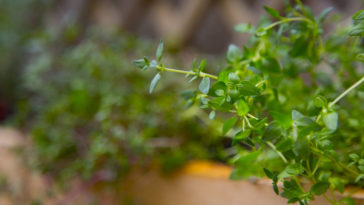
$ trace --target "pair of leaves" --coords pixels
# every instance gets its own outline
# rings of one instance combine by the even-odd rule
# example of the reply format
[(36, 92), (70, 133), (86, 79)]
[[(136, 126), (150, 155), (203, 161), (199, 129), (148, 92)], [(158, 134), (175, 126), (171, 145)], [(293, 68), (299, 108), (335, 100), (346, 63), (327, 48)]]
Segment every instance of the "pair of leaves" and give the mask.
[(364, 36), (364, 10), (360, 10), (362, 11), (359, 11), (353, 15), (353, 20), (354, 26), (350, 32), (349, 31), (349, 35), (356, 36)]
[(291, 179), (292, 180), (285, 180), (283, 183), (283, 191), (280, 195), (288, 199), (288, 203), (294, 203), (300, 201), (300, 202), (306, 198), (305, 192), (302, 190), (295, 180)]
[[(138, 59), (133, 61), (134, 64), (138, 67), (143, 70), (147, 69), (148, 67), (153, 68), (157, 65), (157, 62), (154, 60), (150, 62), (145, 56), (143, 59)], [(161, 40), (157, 48), (156, 53), (156, 58), (159, 64), (161, 61), (163, 53), (163, 49), (164, 45), (163, 41)], [(149, 89), (149, 93), (152, 93), (159, 81), (161, 76), (160, 73), (157, 73), (152, 80)]]
[(277, 183), (278, 183), (278, 173), (276, 172), (272, 172), (266, 168), (263, 168), (264, 173), (265, 173), (268, 178), (272, 179), (272, 183), (274, 192), (278, 195), (279, 195), (279, 191)]

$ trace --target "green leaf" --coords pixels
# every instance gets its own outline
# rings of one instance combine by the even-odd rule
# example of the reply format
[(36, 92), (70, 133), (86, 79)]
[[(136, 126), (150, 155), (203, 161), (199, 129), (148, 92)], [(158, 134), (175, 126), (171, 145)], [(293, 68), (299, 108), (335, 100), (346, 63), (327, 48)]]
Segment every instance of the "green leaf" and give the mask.
[(201, 82), (199, 86), (199, 90), (203, 93), (206, 94), (208, 94), (210, 86), (210, 79), (208, 77), (204, 77)]
[(285, 113), (282, 111), (274, 111), (274, 110), (269, 112), (274, 120), (283, 128), (289, 128), (291, 126), (292, 122), (292, 121), (291, 117), (289, 113)]
[(143, 69), (145, 68), (146, 64), (144, 59), (138, 59), (133, 61), (134, 65), (135, 65), (140, 68)]
[(361, 174), (355, 179), (355, 183), (357, 183), (361, 180), (364, 179), (364, 174)]
[(149, 67), (150, 65), (150, 63), (148, 59), (146, 58), (148, 57), (145, 57), (143, 58), (146, 66)]
[(272, 183), (274, 192), (278, 195), (279, 195), (279, 189), (277, 183), (277, 181), (273, 181)]
[(360, 158), (359, 155), (358, 155), (354, 153), (350, 154), (349, 155), (349, 156), (352, 160), (356, 162), (359, 161)]
[(237, 103), (237, 114), (240, 116), (246, 115), (249, 111), (250, 110), (248, 105), (247, 104), (244, 100), (240, 99)]
[(275, 139), (280, 137), (281, 135), (281, 131), (279, 127), (277, 126), (275, 122), (271, 122), (267, 127), (264, 132), (262, 138), (263, 141), (271, 141)]
[(281, 17), (278, 11), (274, 9), (267, 6), (264, 6), (264, 8), (266, 11), (268, 13), (272, 16), (276, 18), (280, 19)]
[(231, 73), (229, 73), (228, 77), (229, 81), (233, 82), (234, 83), (238, 83), (240, 80), (239, 76), (235, 73), (233, 72)]
[(218, 81), (214, 83), (213, 83), (210, 89), (209, 90), (208, 96), (209, 95), (215, 97), (216, 97), (220, 96), (218, 97), (224, 96), (227, 89), (227, 87), (224, 82)]
[(293, 140), (290, 138), (284, 138), (282, 139), (278, 142), (275, 144), (277, 150), (282, 151), (280, 152), (285, 152), (293, 148)]
[(227, 60), (230, 62), (237, 62), (242, 59), (243, 55), (242, 51), (235, 45), (234, 44), (230, 44), (228, 48), (227, 55)]
[(248, 153), (240, 154), (237, 155), (234, 159), (234, 163), (235, 167), (232, 172), (230, 176), (230, 179), (235, 180), (237, 180), (245, 178), (250, 176), (257, 172), (258, 170), (257, 166), (252, 166), (259, 156), (259, 154), (262, 152), (259, 150), (255, 151), (253, 151)]
[(215, 91), (215, 94), (218, 96), (224, 96), (225, 95), (225, 91), (221, 89), (219, 89)]
[(301, 195), (305, 194), (300, 188), (296, 181), (295, 180), (292, 180), (288, 181), (284, 181), (283, 184), (283, 191), (281, 195), (282, 196), (288, 199), (289, 199), (288, 203), (293, 203), (299, 201)]
[(290, 49), (289, 54), (293, 57), (304, 56), (307, 52), (308, 46), (308, 41), (306, 37), (304, 36), (300, 36), (299, 38), (295, 40), (293, 45), (292, 46), (291, 51)]
[(325, 98), (322, 96), (317, 96), (314, 100), (314, 105), (317, 107), (321, 107), (319, 108), (323, 107), (327, 107), (327, 102), (326, 98)]
[(356, 205), (355, 200), (353, 198), (349, 197), (346, 197), (344, 198), (340, 201), (344, 202), (345, 205)]
[(237, 83), (238, 90), (239, 88), (239, 93), (244, 96), (255, 96), (260, 95), (260, 92), (258, 88), (253, 84), (248, 81), (241, 81), (241, 83), (240, 81), (238, 85)]
[(202, 60), (201, 61), (199, 65), (199, 72), (203, 71), (206, 66), (206, 60), (204, 59)]
[(364, 22), (362, 22), (354, 26), (350, 32), (349, 31), (349, 35), (354, 36), (363, 36), (364, 34)]
[(263, 27), (259, 28), (257, 31), (256, 29), (255, 35), (259, 37), (263, 36), (267, 34), (267, 30)]
[(252, 24), (247, 23), (249, 24), (245, 23), (241, 23), (243, 24), (239, 24), (234, 27), (234, 30), (238, 32), (245, 33), (250, 33), (254, 32), (254, 28), (250, 25)]
[(150, 68), (154, 68), (159, 64), (154, 60), (153, 60), (150, 62), (150, 67), (149, 65)]
[(238, 119), (238, 118), (234, 116), (235, 117), (232, 117), (225, 121), (223, 125), (222, 134), (224, 135), (232, 128), (233, 128), (236, 123)]
[(217, 113), (213, 110), (212, 110), (209, 115), (209, 119), (212, 120), (213, 120), (216, 114)]
[(357, 57), (358, 60), (364, 62), (364, 53), (360, 53), (362, 54), (358, 54)]
[(274, 174), (267, 169), (268, 168), (263, 168), (264, 173), (265, 173), (268, 178), (273, 179)]
[(160, 77), (161, 77), (159, 73), (158, 72), (152, 80), (150, 85), (149, 92), (151, 94), (155, 88), (160, 79)]
[(319, 23), (322, 23), (328, 15), (333, 9), (333, 7), (329, 7), (327, 8), (320, 13), (317, 19)]
[(353, 15), (352, 19), (355, 20), (364, 20), (364, 10), (361, 10), (357, 12)]
[(269, 71), (267, 72), (276, 73), (280, 73), (281, 69), (281, 67), (277, 59), (273, 57), (267, 57), (264, 62), (265, 70)]
[(160, 62), (162, 58), (163, 52), (164, 43), (161, 39), (160, 41), (156, 51), (156, 57), (158, 62)]
[(243, 130), (236, 133), (233, 139), (232, 144), (233, 145), (235, 145), (241, 141), (249, 137), (249, 136), (251, 132), (252, 131), (248, 129), (244, 131)]
[(330, 183), (326, 182), (319, 182), (315, 184), (311, 187), (310, 191), (314, 194), (317, 195), (325, 194), (324, 193), (326, 192), (330, 185)]
[(338, 121), (338, 116), (337, 112), (329, 112), (331, 113), (324, 114), (323, 117), (324, 124), (325, 124), (327, 128), (333, 131), (335, 131), (337, 129)]
[(313, 125), (315, 123), (314, 120), (306, 116), (305, 116), (299, 112), (295, 110), (293, 110), (292, 113), (292, 119), (298, 127), (299, 126), (307, 126), (305, 127)]
[[(287, 202), (288, 204), (291, 203), (295, 203), (299, 201), (300, 199), (297, 197), (292, 197), (294, 198), (290, 198)], [(301, 205), (301, 203), (299, 204)]]
[(281, 179), (285, 178), (289, 178), (293, 176), (297, 176), (305, 171), (304, 170), (304, 169), (302, 165), (300, 164), (293, 164), (289, 165), (280, 173), (278, 177)]

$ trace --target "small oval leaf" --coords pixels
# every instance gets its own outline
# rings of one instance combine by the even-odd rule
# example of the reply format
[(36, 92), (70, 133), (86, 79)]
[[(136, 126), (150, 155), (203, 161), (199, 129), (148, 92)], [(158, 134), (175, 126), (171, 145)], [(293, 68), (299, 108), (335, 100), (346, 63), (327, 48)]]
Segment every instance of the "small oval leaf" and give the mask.
[(157, 73), (151, 82), (149, 90), (150, 95), (151, 94), (155, 88), (160, 79), (160, 77), (161, 77), (159, 73)]
[(205, 94), (207, 94), (209, 92), (210, 84), (210, 79), (208, 77), (204, 77), (201, 82), (199, 86), (200, 91)]

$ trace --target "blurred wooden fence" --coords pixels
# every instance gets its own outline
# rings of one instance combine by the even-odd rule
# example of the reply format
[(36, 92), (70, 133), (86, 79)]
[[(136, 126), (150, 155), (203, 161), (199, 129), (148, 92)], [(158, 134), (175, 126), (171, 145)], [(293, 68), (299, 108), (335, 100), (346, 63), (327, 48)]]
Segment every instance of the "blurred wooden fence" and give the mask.
[[(74, 18), (83, 23), (96, 23), (105, 27), (120, 27), (137, 34), (154, 38), (162, 38), (169, 41), (169, 45), (178, 48), (184, 47), (187, 45), (192, 45), (203, 51), (215, 53), (224, 50), (229, 43), (233, 42), (237, 43), (243, 41), (246, 36), (233, 32), (233, 26), (239, 23), (246, 22), (250, 22), (256, 24), (263, 12), (263, 5), (267, 5), (281, 11), (284, 9), (284, 0), (104, 0), (100, 1), (96, 0), (65, 0), (63, 1), (58, 1), (53, 19), (59, 21), (61, 18), (65, 24)], [(349, 15), (363, 6), (363, 2), (360, 0), (305, 0), (304, 3), (312, 7), (316, 13), (332, 5), (337, 10)]]

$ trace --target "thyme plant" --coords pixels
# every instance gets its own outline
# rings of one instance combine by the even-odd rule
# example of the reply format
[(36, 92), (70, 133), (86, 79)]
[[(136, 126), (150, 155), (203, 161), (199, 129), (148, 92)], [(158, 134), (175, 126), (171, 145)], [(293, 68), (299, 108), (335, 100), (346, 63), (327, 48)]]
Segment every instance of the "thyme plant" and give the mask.
[[(191, 70), (176, 69), (165, 66), (162, 62), (163, 52), (163, 41), (159, 43), (155, 60), (150, 60), (146, 57), (134, 61), (135, 65), (144, 70), (149, 69), (157, 72), (150, 85), (149, 91), (153, 92), (166, 71), (183, 74), (192, 81), (201, 79), (198, 89), (184, 93), (188, 105), (197, 104), (203, 109), (208, 110), (211, 119), (220, 114), (229, 115), (222, 127), (222, 135), (231, 136), (235, 154), (231, 161), (235, 168), (231, 174), (231, 179), (242, 179), (253, 175), (260, 176), (264, 174), (272, 180), (275, 193), (287, 198), (289, 203), (307, 204), (318, 195), (322, 195), (333, 204), (353, 204), (354, 200), (349, 197), (336, 198), (335, 191), (343, 193), (345, 186), (354, 185), (360, 188), (364, 186), (364, 139), (361, 133), (364, 129), (364, 93), (362, 85), (364, 78), (364, 70), (359, 61), (363, 61), (364, 11), (357, 12), (353, 17), (354, 26), (350, 28), (343, 26), (339, 26), (329, 32), (324, 31), (325, 20), (332, 9), (328, 8), (315, 17), (311, 9), (297, 1), (296, 6), (286, 5), (286, 15), (282, 16), (279, 12), (269, 7), (264, 8), (276, 21), (272, 23), (266, 18), (256, 27), (246, 23), (235, 26), (236, 31), (252, 34), (248, 44), (241, 47), (230, 45), (226, 54), (227, 65), (216, 76), (205, 72), (206, 61), (202, 60), (199, 64), (194, 63)], [(283, 185), (282, 189), (277, 188), (280, 181)]]

